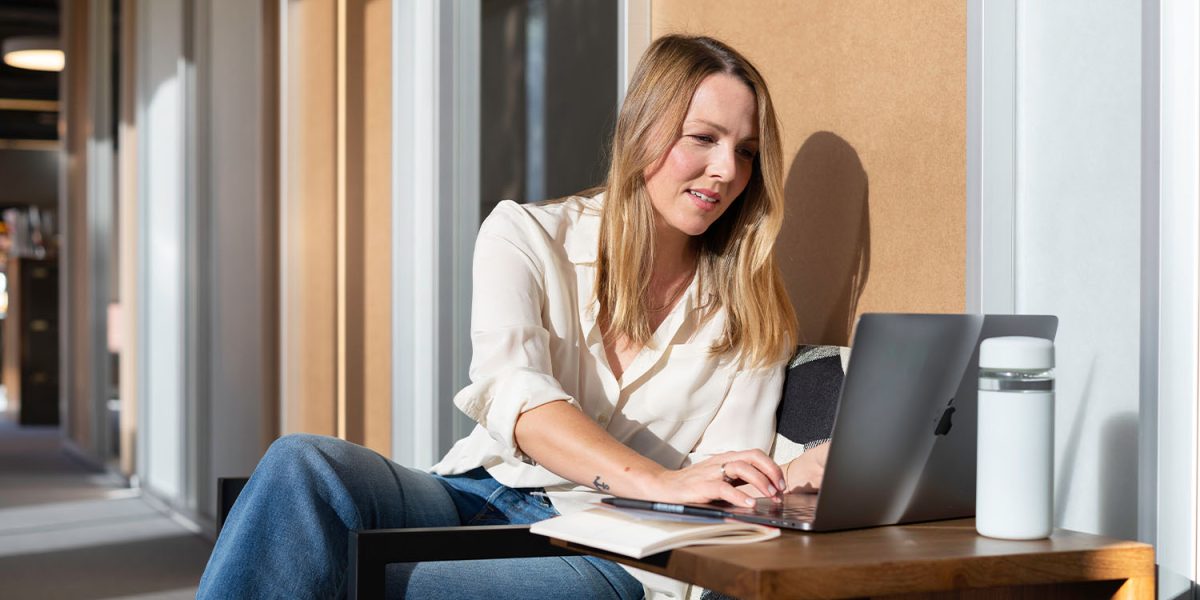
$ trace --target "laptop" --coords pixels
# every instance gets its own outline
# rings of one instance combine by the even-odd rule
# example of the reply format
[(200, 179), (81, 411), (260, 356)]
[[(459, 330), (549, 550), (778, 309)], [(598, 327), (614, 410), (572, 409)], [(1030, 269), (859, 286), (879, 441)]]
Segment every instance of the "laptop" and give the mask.
[(830, 531), (973, 516), (975, 507), (978, 354), (980, 341), (990, 337), (1020, 335), (1055, 339), (1057, 316), (952, 314), (895, 314), (867, 313), (859, 318), (835, 417), (824, 478), (819, 494), (787, 494), (781, 503), (762, 497), (754, 508), (720, 503), (689, 505), (606, 498), (606, 504), (659, 511), (728, 518), (806, 531)]

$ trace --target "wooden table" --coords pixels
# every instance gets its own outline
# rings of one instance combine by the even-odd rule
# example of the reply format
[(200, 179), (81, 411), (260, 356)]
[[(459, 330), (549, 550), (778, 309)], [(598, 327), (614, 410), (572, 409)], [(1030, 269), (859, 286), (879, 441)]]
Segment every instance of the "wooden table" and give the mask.
[(1050, 539), (1031, 541), (1006, 541), (977, 536), (973, 519), (969, 519), (831, 533), (806, 533), (786, 531), (777, 540), (739, 546), (694, 546), (637, 560), (555, 540), (555, 544), (593, 554), (747, 600), (763, 598), (901, 598), (907, 600), (965, 598), (1110, 598), (1154, 600), (1155, 594), (1154, 552), (1150, 545), (1101, 537), (1067, 530), (1056, 530)]

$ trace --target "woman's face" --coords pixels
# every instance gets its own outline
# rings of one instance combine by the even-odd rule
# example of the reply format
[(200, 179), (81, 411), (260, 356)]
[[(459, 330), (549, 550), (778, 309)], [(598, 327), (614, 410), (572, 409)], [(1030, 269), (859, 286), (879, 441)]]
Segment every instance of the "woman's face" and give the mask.
[(694, 93), (682, 127), (681, 135), (660, 159), (644, 172), (647, 190), (658, 217), (658, 229), (660, 236), (678, 232), (695, 237), (705, 232), (741, 194), (749, 181), (758, 147), (756, 103), (753, 92), (745, 83), (731, 75), (718, 73), (704, 79)]

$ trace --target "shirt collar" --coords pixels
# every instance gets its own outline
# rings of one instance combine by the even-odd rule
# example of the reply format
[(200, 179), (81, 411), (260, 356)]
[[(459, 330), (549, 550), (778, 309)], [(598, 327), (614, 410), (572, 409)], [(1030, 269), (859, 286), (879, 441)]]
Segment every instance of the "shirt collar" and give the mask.
[(687, 319), (692, 316), (699, 297), (699, 277), (694, 275), (685, 293), (664, 319), (645, 346), (624, 372), (619, 383), (623, 388), (633, 385), (643, 378), (651, 369), (660, 362), (668, 346), (681, 341), (676, 338)]
[(565, 248), (568, 259), (574, 264), (595, 264), (598, 254), (599, 230), (601, 218), (600, 210), (604, 200), (604, 192), (591, 198), (580, 198), (578, 211), (572, 217), (574, 221), (573, 227), (577, 230), (574, 235), (568, 236), (565, 242)]

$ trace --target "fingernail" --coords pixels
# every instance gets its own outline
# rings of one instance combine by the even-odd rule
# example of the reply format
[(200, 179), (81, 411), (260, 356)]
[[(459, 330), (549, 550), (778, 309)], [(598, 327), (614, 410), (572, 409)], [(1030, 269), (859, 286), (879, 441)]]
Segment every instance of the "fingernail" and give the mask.
[(768, 489), (767, 490), (769, 495), (774, 495), (778, 492), (774, 486), (768, 485)]
[(748, 498), (744, 501), (747, 506), (752, 507), (755, 505), (755, 500), (751, 498)]
[(783, 480), (779, 480), (778, 484), (778, 488), (781, 489), (786, 489), (786, 484)]

